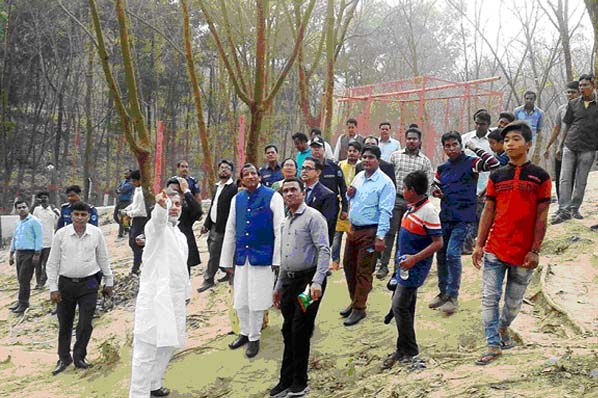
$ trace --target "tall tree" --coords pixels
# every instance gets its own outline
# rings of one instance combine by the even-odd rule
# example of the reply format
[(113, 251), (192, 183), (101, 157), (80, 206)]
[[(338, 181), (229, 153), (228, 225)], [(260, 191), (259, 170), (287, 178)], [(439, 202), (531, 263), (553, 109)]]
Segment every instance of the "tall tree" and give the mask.
[(593, 28), (594, 36), (594, 50), (593, 59), (594, 63), (593, 67), (594, 71), (594, 76), (598, 76), (598, 15), (598, 0), (584, 0), (588, 11)]
[[(274, 83), (269, 86), (266, 74), (266, 66), (274, 62), (273, 51), (267, 51), (271, 38), (267, 33), (267, 24), (271, 22), (270, 8), (269, 0), (255, 0), (255, 34), (254, 67), (250, 67), (248, 62), (242, 62), (238, 53), (246, 50), (246, 37), (239, 37), (240, 43), (235, 43), (228, 14), (230, 5), (224, 0), (218, 1), (222, 17), (218, 25), (213, 12), (209, 9), (205, 0), (197, 0), (200, 6), (208, 24), (209, 29), (215, 41), (220, 56), (232, 81), (236, 92), (240, 99), (249, 107), (251, 118), (246, 141), (246, 152), (248, 161), (257, 163), (259, 154), (259, 144), (262, 133), (262, 122), (275, 97), (286, 78), (297, 56), (299, 47), (304, 37), (305, 27), (309, 20), (315, 4), (315, 0), (309, 0), (302, 18), (291, 54), (286, 60), (277, 78), (271, 79)], [(253, 89), (247, 80), (247, 76), (253, 76)], [(220, 37), (224, 35), (225, 43)], [(294, 0), (295, 4), (301, 0)]]

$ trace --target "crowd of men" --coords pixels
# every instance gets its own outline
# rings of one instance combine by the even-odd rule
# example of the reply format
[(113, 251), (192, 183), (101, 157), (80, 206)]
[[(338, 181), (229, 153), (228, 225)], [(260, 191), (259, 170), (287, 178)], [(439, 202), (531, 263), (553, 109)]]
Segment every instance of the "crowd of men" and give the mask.
[[(259, 354), (261, 334), (269, 307), (281, 309), (284, 346), (279, 382), (270, 390), (270, 397), (303, 397), (308, 387), (307, 372), (311, 337), (320, 304), (327, 288), (327, 277), (342, 264), (346, 281), (348, 306), (339, 312), (347, 328), (363, 322), (374, 277), (388, 279), (387, 288), (392, 291), (391, 311), (384, 322), (396, 321), (398, 335), (395, 350), (383, 361), (382, 368), (418, 361), (419, 349), (414, 328), (417, 290), (425, 283), (436, 252), (438, 293), (428, 306), (450, 315), (458, 311), (463, 252), (471, 252), (473, 265), (482, 271), (482, 315), (487, 348), (475, 363), (486, 366), (515, 344), (509, 332), (535, 268), (546, 229), (552, 184), (548, 173), (530, 161), (544, 124), (542, 111), (534, 105), (536, 94), (526, 91), (524, 106), (498, 114), (497, 127), (491, 127), (492, 117), (484, 108), (474, 114), (475, 130), (465, 134), (450, 130), (440, 137), (446, 160), (435, 168), (422, 150), (423, 133), (415, 123), (404, 130), (404, 148), (391, 134), (391, 122), (380, 122), (378, 135), (360, 136), (356, 119), (346, 120), (346, 133), (339, 136), (333, 151), (318, 129), (292, 135), (297, 155), (279, 162), (277, 145), (271, 144), (264, 147), (265, 165), (261, 168), (249, 163), (241, 166), (236, 179), (234, 163), (224, 159), (218, 163), (218, 179), (200, 232), (207, 235), (209, 258), (198, 293), (210, 290), (218, 283), (228, 282), (233, 288), (233, 305), (239, 321), (239, 333), (229, 346), (233, 350), (244, 346), (248, 359)], [(189, 298), (191, 268), (201, 263), (192, 225), (203, 217), (197, 180), (189, 175), (189, 163), (183, 160), (177, 164), (177, 172), (150, 204), (139, 171), (128, 171), (118, 189), (114, 217), (119, 224), (118, 240), (128, 233), (134, 259), (131, 272), (141, 278), (136, 307), (130, 397), (166, 396), (170, 393), (161, 382), (172, 354), (185, 343), (185, 305)], [(114, 280), (95, 208), (81, 201), (78, 185), (65, 189), (68, 200), (59, 210), (50, 206), (48, 192), (40, 192), (32, 215), (26, 202), (18, 199), (14, 205), (20, 217), (11, 245), (10, 262), (16, 262), (19, 285), (19, 297), (12, 310), (19, 315), (29, 308), (30, 282), (35, 272), (38, 290), (48, 283), (52, 302), (56, 303), (59, 323), (58, 350), (59, 360), (53, 374), (61, 373), (72, 363), (79, 368), (89, 368), (86, 357), (99, 286), (104, 279), (103, 295), (111, 296)], [(567, 86), (568, 103), (559, 109), (557, 122), (543, 154), (548, 158), (553, 144), (556, 148), (555, 166), (559, 208), (552, 223), (583, 217), (579, 214), (588, 174), (598, 147), (598, 112), (592, 76), (584, 75)], [(75, 346), (70, 351), (75, 307), (80, 307)], [(440, 212), (430, 201), (430, 196), (440, 199)], [(498, 305), (504, 294), (504, 308)], [(216, 280), (219, 269), (223, 276)]]

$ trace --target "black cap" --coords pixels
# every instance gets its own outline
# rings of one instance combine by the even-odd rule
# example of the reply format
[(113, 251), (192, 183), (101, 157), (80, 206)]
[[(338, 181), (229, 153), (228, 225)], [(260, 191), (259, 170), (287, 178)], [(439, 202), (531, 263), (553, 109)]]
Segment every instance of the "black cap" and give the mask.
[(319, 136), (316, 136), (311, 140), (310, 145), (311, 146), (319, 146), (324, 147), (325, 145), (324, 139)]

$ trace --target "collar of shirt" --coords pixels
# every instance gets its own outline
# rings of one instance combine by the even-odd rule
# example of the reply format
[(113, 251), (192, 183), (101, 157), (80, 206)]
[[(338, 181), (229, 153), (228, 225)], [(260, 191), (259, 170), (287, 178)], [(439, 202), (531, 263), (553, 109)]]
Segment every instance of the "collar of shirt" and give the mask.
[(292, 215), (289, 211), (288, 219), (291, 220), (296, 218), (304, 213), (307, 207), (307, 206), (304, 201)]
[(429, 201), (429, 199), (427, 195), (425, 195), (425, 197), (419, 201), (413, 204), (409, 204), (409, 210), (410, 212), (414, 212), (418, 210), (418, 209)]
[(380, 173), (382, 173), (382, 172), (379, 166), (374, 173), (372, 173), (368, 178), (367, 173), (364, 169), (364, 180), (368, 180), (377, 181), (380, 177)]
[(230, 176), (229, 178), (223, 185), (221, 181), (220, 181), (216, 183), (216, 186), (226, 186), (232, 184), (234, 182), (232, 178)]
[(306, 190), (309, 189), (313, 190), (318, 183), (320, 181), (316, 181), (314, 184), (310, 185), (306, 185)]
[[(69, 228), (72, 230), (68, 233), (71, 235), (77, 235), (78, 237), (78, 234), (74, 227), (74, 224), (70, 224), (67, 228)], [(87, 224), (84, 233), (80, 236), (82, 237), (86, 235), (90, 235), (90, 233)]]
[(417, 150), (417, 152), (413, 154), (414, 153), (410, 153), (406, 147), (405, 147), (402, 153), (408, 155), (408, 156), (423, 157), (421, 150)]
[(265, 169), (272, 170), (274, 171), (277, 170), (281, 169), (281, 166), (279, 162), (277, 162), (276, 166), (273, 168), (271, 167), (269, 163), (268, 162), (265, 166)]

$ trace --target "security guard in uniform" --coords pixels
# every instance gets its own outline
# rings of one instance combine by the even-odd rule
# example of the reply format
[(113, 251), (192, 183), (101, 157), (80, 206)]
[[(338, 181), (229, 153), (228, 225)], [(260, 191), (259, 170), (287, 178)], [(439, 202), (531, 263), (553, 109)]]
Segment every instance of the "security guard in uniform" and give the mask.
[[(72, 210), (72, 204), (81, 201), (81, 189), (79, 185), (73, 185), (66, 188), (65, 193), (66, 193), (68, 202), (61, 205), (60, 214), (57, 224), (56, 230), (68, 225), (72, 224), (72, 220), (71, 216)], [(95, 226), (98, 226), (98, 216), (96, 208), (93, 206), (88, 204), (90, 209), (89, 218), (89, 223)]]

